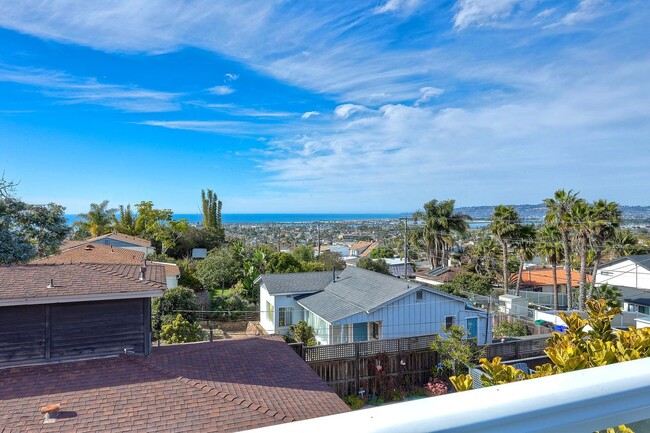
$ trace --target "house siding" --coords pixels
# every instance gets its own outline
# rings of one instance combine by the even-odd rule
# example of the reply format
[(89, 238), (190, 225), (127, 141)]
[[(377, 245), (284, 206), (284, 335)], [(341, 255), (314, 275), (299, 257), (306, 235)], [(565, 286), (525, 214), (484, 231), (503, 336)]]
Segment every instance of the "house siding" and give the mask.
[(650, 271), (637, 264), (630, 260), (626, 260), (610, 265), (601, 265), (598, 270), (596, 278), (596, 284), (600, 285), (606, 283), (610, 285), (632, 287), (640, 289), (650, 290)]
[(14, 364), (79, 357), (108, 355), (124, 353), (125, 348), (139, 354), (149, 354), (151, 341), (150, 310), (150, 298), (121, 300), (4, 307), (0, 308), (0, 365)]
[[(471, 310), (466, 310), (464, 302), (447, 298), (424, 290), (422, 301), (416, 300), (416, 291), (370, 313), (360, 313), (332, 323), (333, 326), (344, 325), (365, 322), (381, 322), (380, 339), (400, 338), (421, 335), (441, 333), (447, 316), (453, 316), (455, 324), (466, 327), (466, 319), (473, 317), (478, 317), (478, 324), (477, 335), (479, 344), (484, 344), (486, 327), (486, 312)], [(491, 328), (488, 328), (488, 339), (491, 339)]]
[[(271, 334), (286, 334), (288, 331), (288, 326), (282, 327), (278, 327), (279, 319), (279, 308), (292, 308), (292, 323), (296, 323), (301, 320), (304, 320), (304, 309), (300, 306), (297, 303), (292, 295), (280, 295), (274, 296), (269, 294), (265, 286), (262, 284), (260, 288), (260, 323), (265, 330)], [(267, 302), (273, 306), (273, 322), (267, 321)]]

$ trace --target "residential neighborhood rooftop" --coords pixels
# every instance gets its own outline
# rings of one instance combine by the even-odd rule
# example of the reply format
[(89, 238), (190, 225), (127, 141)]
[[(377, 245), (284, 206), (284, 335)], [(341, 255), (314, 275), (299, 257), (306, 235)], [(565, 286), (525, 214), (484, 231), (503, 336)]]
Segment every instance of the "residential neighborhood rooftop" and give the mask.
[(142, 278), (142, 267), (138, 265), (76, 263), (78, 264), (36, 264), (0, 266), (0, 303), (6, 305), (15, 304), (48, 303), (48, 298), (52, 301), (65, 297), (124, 294), (154, 291), (160, 292), (166, 288), (166, 279), (164, 267), (155, 265), (147, 266)]
[[(553, 285), (553, 269), (549, 268), (545, 268), (543, 269), (538, 269), (524, 270), (522, 273), (522, 277), (521, 284), (524, 286), (549, 286)], [(566, 275), (563, 268), (557, 268), (557, 284), (559, 285), (566, 284)], [(571, 271), (572, 286), (577, 287), (579, 284), (580, 273), (575, 271)], [(591, 276), (587, 274), (587, 282), (591, 281)], [(517, 274), (513, 274), (512, 277), (516, 280)]]
[(121, 241), (132, 244), (137, 245), (144, 247), (151, 247), (151, 241), (138, 237), (115, 232), (104, 235), (98, 236), (87, 240), (84, 242), (97, 242), (108, 238)]
[[(231, 432), (346, 412), (350, 409), (280, 337), (267, 337), (167, 346), (153, 349), (151, 356), (122, 355), (114, 358), (72, 362), (43, 366), (0, 369), (0, 425), (5, 433), (44, 432)], [(50, 404), (61, 404), (59, 415), (52, 424), (46, 424), (38, 408)]]
[(79, 263), (104, 263), (141, 264), (144, 259), (144, 252), (129, 249), (116, 247), (99, 243), (85, 242), (66, 249), (61, 248), (61, 252), (42, 258), (33, 261), (33, 263), (48, 264)]
[(311, 293), (322, 290), (333, 281), (333, 276), (331, 271), (321, 271), (315, 272), (291, 273), (289, 278), (286, 274), (263, 274), (258, 277), (255, 283), (263, 283), (270, 295), (275, 295), (289, 293), (295, 294), (302, 293)]

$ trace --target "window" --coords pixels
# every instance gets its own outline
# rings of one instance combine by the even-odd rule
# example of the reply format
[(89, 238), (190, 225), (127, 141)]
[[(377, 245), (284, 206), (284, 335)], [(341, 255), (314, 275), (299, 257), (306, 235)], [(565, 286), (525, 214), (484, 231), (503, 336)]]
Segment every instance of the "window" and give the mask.
[(646, 306), (638, 306), (638, 312), (644, 314), (649, 314), (649, 308)]
[(478, 317), (472, 317), (466, 319), (466, 329), (468, 333), (467, 338), (470, 339), (476, 339), (478, 336)]
[(371, 322), (371, 338), (375, 340), (376, 340), (380, 339), (380, 335), (381, 323), (379, 322)]
[(266, 317), (267, 321), (273, 323), (274, 321), (274, 307), (268, 300), (266, 303)]
[(424, 291), (422, 290), (418, 290), (416, 293), (416, 302), (420, 302), (423, 301), (424, 295)]
[(446, 316), (445, 319), (445, 329), (449, 329), (454, 323), (455, 319), (455, 316)]
[(289, 307), (280, 307), (278, 310), (279, 318), (279, 322), (278, 324), (280, 327), (289, 326), (293, 324), (292, 315), (293, 317), (293, 308)]

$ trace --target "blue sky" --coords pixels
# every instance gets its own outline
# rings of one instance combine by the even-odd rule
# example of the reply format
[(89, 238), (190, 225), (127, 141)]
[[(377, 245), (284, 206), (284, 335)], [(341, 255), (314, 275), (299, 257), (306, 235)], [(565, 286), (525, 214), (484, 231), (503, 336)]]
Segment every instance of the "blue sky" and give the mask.
[(0, 3), (0, 168), (7, 179), (21, 181), (16, 193), (28, 202), (60, 202), (71, 213), (86, 211), (90, 203), (108, 199), (113, 206), (147, 200), (180, 213), (198, 212), (201, 188), (213, 188), (224, 203), (224, 213), (350, 212), (410, 212), (429, 200), (455, 198), (458, 206), (508, 203), (538, 203), (559, 188), (578, 190), (585, 199), (603, 198), (625, 204), (649, 205), (650, 161), (650, 11), (644, 1), (570, 0), (468, 0), (448, 1), (384, 0), (347, 2), (317, 1), (163, 1), (141, 0), (90, 2), (20, 0)]

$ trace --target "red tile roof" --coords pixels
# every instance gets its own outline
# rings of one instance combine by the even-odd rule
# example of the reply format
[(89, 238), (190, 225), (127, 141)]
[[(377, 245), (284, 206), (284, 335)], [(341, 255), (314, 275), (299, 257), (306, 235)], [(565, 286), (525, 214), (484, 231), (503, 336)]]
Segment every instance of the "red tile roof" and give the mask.
[[(543, 268), (545, 269), (524, 270), (522, 274), (522, 279), (521, 284), (525, 286), (553, 286), (552, 268)], [(563, 268), (557, 268), (557, 285), (566, 285), (566, 275)], [(579, 280), (580, 276), (579, 272), (571, 271), (572, 286), (577, 287), (579, 284)], [(588, 273), (587, 278), (587, 282), (591, 282), (591, 277)], [(516, 282), (517, 275), (515, 272), (514, 277), (514, 281)]]
[[(139, 279), (141, 266), (137, 265), (111, 264), (61, 264), (57, 265), (43, 264), (0, 266), (0, 301), (8, 302), (12, 300), (23, 301), (40, 299), (45, 301), (50, 298), (118, 294), (158, 290), (164, 290), (166, 286), (165, 269), (161, 266), (148, 265), (144, 281)], [(53, 281), (54, 287), (47, 288)]]
[[(108, 359), (83, 361), (35, 367), (25, 367), (0, 370), (0, 425), (5, 433), (16, 432), (230, 432), (345, 412), (350, 410), (327, 385), (281, 339), (277, 338), (255, 338), (154, 348), (149, 358), (131, 355)], [(61, 402), (60, 416), (54, 423), (44, 424), (39, 407)]]
[(51, 264), (76, 263), (105, 263), (128, 264), (141, 264), (144, 258), (144, 252), (96, 243), (86, 242), (66, 249), (62, 248), (60, 253), (35, 260), (32, 263)]

